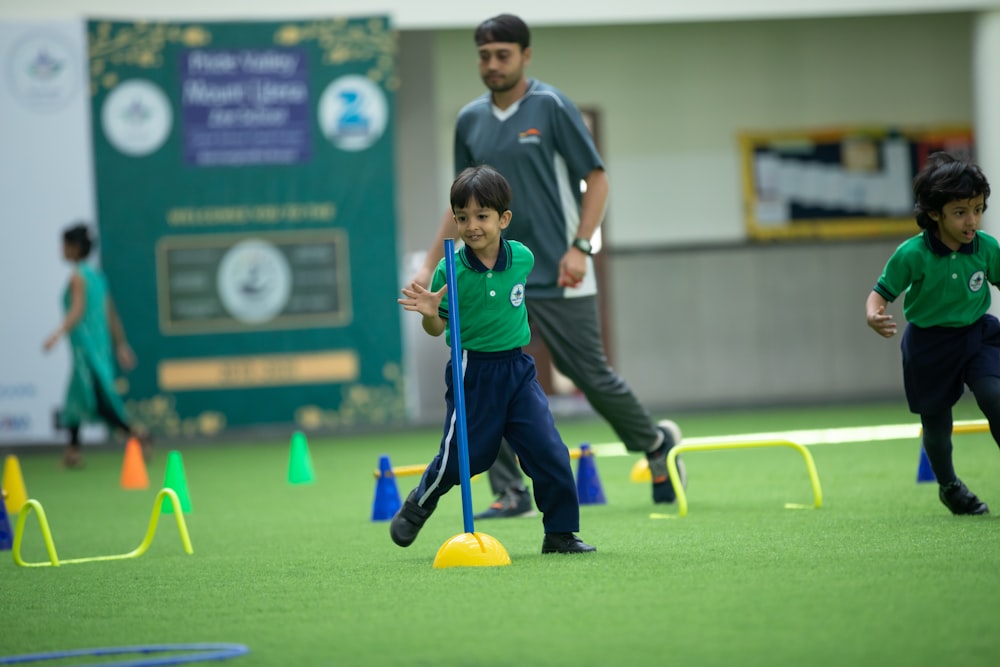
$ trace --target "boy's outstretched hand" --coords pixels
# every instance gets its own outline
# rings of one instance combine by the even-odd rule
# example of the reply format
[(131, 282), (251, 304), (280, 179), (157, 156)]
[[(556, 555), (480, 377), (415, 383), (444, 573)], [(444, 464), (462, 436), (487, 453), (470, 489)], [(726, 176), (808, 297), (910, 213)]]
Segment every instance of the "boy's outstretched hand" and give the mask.
[(885, 314), (885, 306), (880, 306), (876, 311), (867, 313), (867, 325), (880, 335), (886, 338), (892, 337), (897, 332), (897, 325), (893, 319), (892, 315)]
[(437, 318), (441, 300), (447, 289), (447, 285), (442, 286), (440, 290), (436, 292), (429, 291), (425, 287), (414, 281), (407, 287), (402, 288), (402, 292), (405, 298), (397, 299), (398, 303), (406, 310), (416, 312), (428, 318)]

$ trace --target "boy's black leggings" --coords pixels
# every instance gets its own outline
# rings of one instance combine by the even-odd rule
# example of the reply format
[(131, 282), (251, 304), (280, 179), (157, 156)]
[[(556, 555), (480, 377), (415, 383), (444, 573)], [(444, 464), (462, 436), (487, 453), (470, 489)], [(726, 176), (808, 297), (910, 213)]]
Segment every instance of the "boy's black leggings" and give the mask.
[[(920, 415), (923, 432), (922, 444), (932, 469), (939, 484), (945, 485), (955, 481), (957, 477), (953, 467), (952, 446), (952, 437), (953, 423), (952, 412), (950, 408), (941, 413)], [(991, 433), (995, 441), (1000, 447), (1000, 377), (986, 376), (973, 381), (969, 385), (980, 409), (988, 421)]]
[[(99, 384), (95, 383), (95, 390), (97, 413), (109, 426), (116, 427), (122, 430), (127, 434), (131, 434), (131, 428), (114, 409), (107, 397), (100, 387)], [(68, 427), (70, 438), (70, 444), (73, 446), (79, 446), (80, 442), (80, 424), (76, 424)]]

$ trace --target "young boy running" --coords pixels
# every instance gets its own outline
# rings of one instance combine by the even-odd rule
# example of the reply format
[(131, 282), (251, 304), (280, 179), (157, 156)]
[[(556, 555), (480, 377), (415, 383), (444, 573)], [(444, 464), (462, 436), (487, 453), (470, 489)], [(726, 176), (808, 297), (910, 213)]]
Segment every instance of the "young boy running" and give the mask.
[[(451, 186), (450, 201), (457, 229), (464, 246), (455, 253), (456, 285), (458, 289), (470, 475), (482, 473), (494, 463), (503, 437), (511, 444), (527, 474), (534, 482), (534, 499), (543, 516), (545, 534), (541, 553), (584, 553), (596, 550), (574, 535), (579, 529), (579, 502), (567, 448), (557, 430), (544, 392), (538, 382), (533, 358), (521, 350), (531, 340), (524, 301), (525, 283), (535, 261), (527, 246), (501, 238), (501, 232), (511, 223), (511, 189), (505, 178), (489, 166), (477, 166), (463, 170)], [(390, 535), (397, 546), (409, 547), (443, 495), (460, 482), (451, 360), (446, 371), (446, 417), (439, 451), (390, 524)], [(450, 345), (445, 260), (440, 260), (428, 290), (416, 282), (401, 291), (405, 298), (397, 299), (405, 310), (421, 313), (423, 329), (433, 337), (445, 333)]]
[(968, 385), (988, 421), (993, 438), (1000, 444), (1000, 322), (987, 312), (991, 302), (990, 285), (1000, 285), (1000, 245), (995, 238), (979, 230), (991, 188), (979, 167), (944, 153), (934, 153), (914, 180), (916, 222), (925, 231), (903, 242), (891, 256), (866, 303), (866, 324), (883, 337), (892, 337), (898, 329), (891, 315), (885, 314), (885, 305), (905, 293), (903, 311), (907, 324), (901, 343), (904, 387), (910, 411), (921, 416), (923, 448), (938, 482), (940, 501), (955, 515), (986, 514), (989, 508), (956, 477), (952, 455), (952, 408), (963, 393), (963, 384)]

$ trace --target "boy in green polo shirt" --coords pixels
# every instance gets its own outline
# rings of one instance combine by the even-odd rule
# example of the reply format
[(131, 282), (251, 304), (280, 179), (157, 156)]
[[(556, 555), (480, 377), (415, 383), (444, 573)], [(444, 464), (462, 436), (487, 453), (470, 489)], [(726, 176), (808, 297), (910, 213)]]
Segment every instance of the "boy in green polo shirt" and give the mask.
[(944, 153), (934, 153), (914, 180), (916, 222), (925, 231), (903, 242), (891, 256), (866, 303), (866, 324), (883, 337), (893, 337), (898, 327), (885, 310), (886, 305), (905, 293), (903, 311), (907, 324), (901, 344), (905, 394), (911, 411), (921, 416), (923, 449), (939, 484), (939, 499), (955, 515), (986, 514), (989, 508), (956, 477), (952, 456), (952, 408), (963, 393), (963, 384), (968, 385), (988, 422), (994, 439), (1000, 444), (1000, 322), (987, 312), (991, 302), (990, 285), (1000, 285), (1000, 243), (979, 229), (991, 188), (979, 167)]
[[(568, 451), (555, 426), (546, 395), (538, 382), (533, 358), (521, 350), (531, 340), (524, 301), (525, 283), (535, 261), (528, 247), (500, 236), (511, 220), (511, 189), (505, 178), (491, 167), (483, 165), (464, 169), (452, 184), (450, 199), (457, 230), (464, 246), (455, 253), (455, 279), (458, 295), (447, 295), (444, 258), (438, 263), (429, 290), (415, 282), (402, 290), (404, 297), (397, 300), (405, 310), (421, 313), (423, 329), (432, 336), (445, 335), (449, 343), (448, 296), (460, 299), (462, 358), (470, 473), (474, 475), (487, 470), (495, 460), (503, 437), (511, 444), (526, 474), (534, 480), (534, 500), (543, 514), (544, 536), (541, 553), (582, 553), (596, 551), (574, 534), (579, 530), (579, 503)], [(460, 483), (451, 360), (446, 373), (446, 418), (439, 452), (427, 467), (417, 487), (411, 493), (390, 523), (390, 536), (398, 546), (409, 547), (445, 492)]]

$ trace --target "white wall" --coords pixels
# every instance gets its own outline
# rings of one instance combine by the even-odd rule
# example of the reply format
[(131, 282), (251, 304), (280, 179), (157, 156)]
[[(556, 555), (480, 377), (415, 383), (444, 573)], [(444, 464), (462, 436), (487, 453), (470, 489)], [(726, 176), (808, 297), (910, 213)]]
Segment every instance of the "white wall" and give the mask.
[[(534, 59), (529, 73), (557, 85), (581, 105), (598, 107), (604, 113), (604, 151), (613, 185), (608, 231), (612, 256), (613, 360), (650, 406), (824, 399), (899, 393), (897, 349), (864, 329), (861, 305), (891, 244), (792, 244), (771, 250), (743, 244), (736, 134), (737, 130), (853, 124), (972, 123), (973, 94), (970, 71), (973, 15), (966, 13), (737, 22), (727, 21), (570, 28), (542, 26), (534, 30)], [(439, 221), (451, 178), (451, 142), (454, 114), (480, 91), (470, 27), (436, 31), (404, 31), (400, 41), (399, 148), (401, 251), (424, 251)], [(431, 397), (440, 395), (440, 364), (433, 364), (427, 385)], [(49, 0), (39, 0), (32, 8), (68, 7)], [(295, 3), (281, 7), (282, 13), (294, 11)], [(792, 350), (793, 364), (781, 363)]]
[[(0, 92), (0, 229), (7, 240), (0, 248), (0, 443), (47, 443), (63, 438), (54, 427), (54, 412), (63, 405), (70, 365), (69, 348), (64, 337), (48, 356), (42, 352), (42, 342), (63, 322), (62, 296), (70, 278), (71, 266), (62, 259), (62, 230), (74, 221), (94, 222), (95, 203), (91, 177), (92, 167), (85, 53), (85, 30), (80, 20), (35, 22), (0, 22), (0, 61), (3, 65)], [(23, 75), (23, 67), (36, 55), (42, 43), (61, 67), (41, 82)], [(103, 429), (84, 432), (86, 441), (104, 435)]]
[[(612, 187), (606, 237), (616, 249), (685, 244), (744, 242), (738, 138), (739, 131), (860, 125), (972, 124), (971, 45), (972, 14), (935, 15), (540, 29), (533, 31), (533, 58), (528, 74), (558, 86), (580, 105), (597, 107), (603, 113), (604, 151)], [(464, 103), (482, 91), (475, 63), (475, 52), (470, 30), (439, 32), (436, 55), (439, 154), (450, 160), (454, 114)], [(446, 163), (438, 190), (445, 194), (452, 172)], [(943, 34), (954, 48), (939, 48)]]
[(697, 0), (617, 0), (613, 2), (578, 2), (569, 6), (562, 0), (509, 0), (496, 6), (459, 0), (439, 0), (422, 2), (414, 0), (288, 0), (278, 3), (261, 0), (172, 0), (168, 3), (137, 3), (132, 0), (35, 0), (31, 2), (10, 1), (0, 4), (0, 18), (62, 18), (78, 16), (105, 17), (192, 19), (202, 20), (388, 14), (400, 29), (417, 29), (473, 26), (490, 14), (509, 12), (521, 15), (533, 25), (574, 25), (835, 16), (891, 14), (1000, 8), (1000, 0)]

